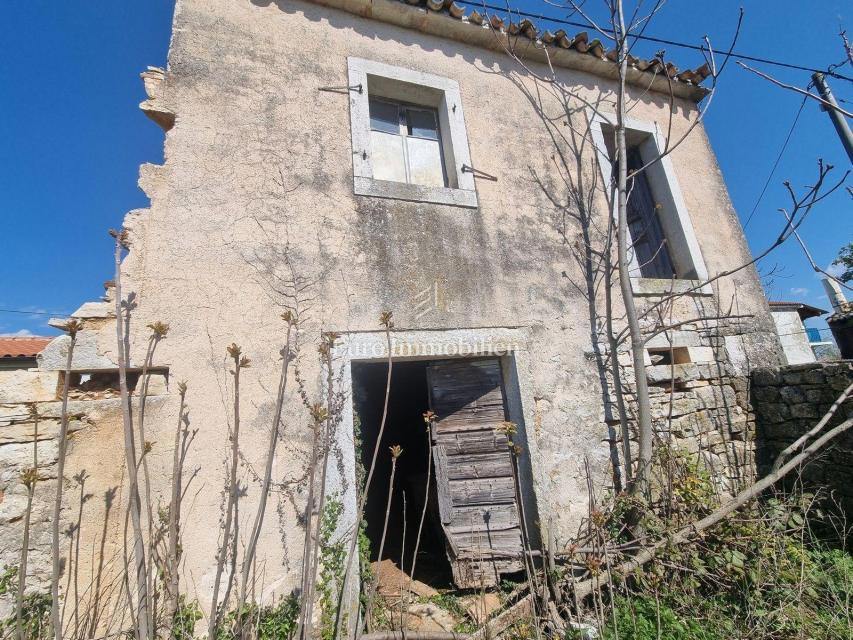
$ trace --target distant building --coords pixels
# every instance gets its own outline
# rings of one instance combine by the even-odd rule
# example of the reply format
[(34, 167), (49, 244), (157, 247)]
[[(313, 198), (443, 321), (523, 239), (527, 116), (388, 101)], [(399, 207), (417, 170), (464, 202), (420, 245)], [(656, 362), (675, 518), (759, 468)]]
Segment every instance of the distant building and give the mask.
[(809, 318), (822, 316), (828, 312), (804, 303), (787, 301), (769, 301), (771, 314), (775, 323), (784, 354), (789, 364), (797, 364), (815, 362), (817, 359), (811, 343), (821, 344), (820, 332), (816, 330), (807, 330), (804, 325), (804, 321)]
[(34, 337), (0, 337), (0, 370), (13, 370), (34, 368), (38, 366), (36, 357), (47, 345), (53, 339), (50, 337), (32, 336)]
[(832, 315), (827, 318), (827, 323), (831, 330), (839, 351), (839, 356), (846, 359), (853, 359), (853, 303), (848, 302), (842, 288), (843, 284), (838, 281), (825, 277), (822, 282), (833, 309)]

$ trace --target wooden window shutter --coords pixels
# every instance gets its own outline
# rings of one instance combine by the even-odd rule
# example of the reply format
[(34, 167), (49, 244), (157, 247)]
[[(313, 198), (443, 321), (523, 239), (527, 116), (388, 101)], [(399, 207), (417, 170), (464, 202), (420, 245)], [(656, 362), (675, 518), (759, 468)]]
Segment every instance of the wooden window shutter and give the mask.
[(522, 540), (511, 458), (505, 436), (495, 430), (507, 418), (505, 396), (499, 359), (436, 361), (428, 366), (427, 373), (431, 409), (437, 416), (431, 432), (439, 509), (455, 583), (462, 589), (496, 585), (501, 574), (522, 570)]

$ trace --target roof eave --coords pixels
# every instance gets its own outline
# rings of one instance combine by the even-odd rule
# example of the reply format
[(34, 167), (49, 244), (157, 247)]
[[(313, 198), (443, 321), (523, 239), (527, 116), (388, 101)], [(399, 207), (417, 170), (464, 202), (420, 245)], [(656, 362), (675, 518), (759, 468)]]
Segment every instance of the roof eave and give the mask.
[(814, 317), (818, 317), (829, 312), (805, 303), (782, 301), (770, 301), (769, 304), (772, 310), (787, 312), (796, 311), (802, 320), (805, 320)]
[[(521, 60), (545, 63), (564, 68), (587, 72), (598, 77), (614, 80), (618, 80), (618, 69), (615, 63), (605, 58), (599, 58), (573, 50), (545, 46), (526, 38), (496, 32), (487, 26), (474, 24), (465, 18), (453, 19), (444, 14), (395, 0), (309, 0), (314, 3), (342, 10), (352, 14), (437, 36), (443, 37), (490, 50), (504, 53), (510, 40), (516, 43), (515, 53)], [(652, 73), (629, 68), (626, 78), (627, 83), (634, 86), (698, 103), (711, 92), (707, 88), (671, 79), (664, 73)]]

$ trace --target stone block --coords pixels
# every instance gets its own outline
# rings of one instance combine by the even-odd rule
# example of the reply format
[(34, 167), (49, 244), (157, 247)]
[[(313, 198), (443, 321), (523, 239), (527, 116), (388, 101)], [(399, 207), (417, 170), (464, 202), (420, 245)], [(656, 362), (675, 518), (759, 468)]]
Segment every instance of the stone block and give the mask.
[(769, 369), (754, 369), (752, 376), (753, 384), (758, 387), (762, 387), (781, 384), (781, 374), (777, 370)]
[(745, 392), (749, 390), (749, 384), (747, 378), (740, 376), (732, 376), (728, 382), (736, 391), (741, 392), (741, 391)]
[[(682, 416), (696, 411), (701, 408), (697, 403), (696, 398), (682, 397), (675, 397), (672, 402), (671, 413), (673, 417)], [(658, 419), (667, 417), (670, 413), (670, 402), (664, 401), (651, 407), (652, 417)]]
[(715, 354), (713, 348), (709, 347), (691, 346), (693, 347), (688, 347), (688, 351), (690, 359), (693, 363), (714, 362), (716, 361)]
[[(72, 370), (84, 370), (115, 369), (118, 365), (99, 350), (99, 335), (97, 331), (85, 329), (78, 333), (73, 355)], [(70, 342), (70, 337), (65, 335), (58, 337), (49, 343), (40, 356), (40, 369), (54, 371), (62, 371), (66, 368), (68, 350)]]
[(685, 364), (646, 366), (646, 372), (647, 378), (650, 384), (658, 384), (671, 381), (689, 381), (695, 379), (698, 375), (696, 366), (691, 363)]
[(817, 418), (819, 414), (817, 407), (811, 404), (806, 403), (792, 405), (790, 409), (792, 417), (797, 418)]
[(713, 425), (707, 412), (697, 412), (681, 416), (673, 419), (670, 426), (670, 430), (673, 435), (680, 438), (694, 436), (697, 434), (703, 433), (713, 429)]
[[(32, 466), (33, 456), (33, 445), (28, 443), (14, 443), (10, 444), (0, 445), (0, 470), (13, 472), (17, 475), (25, 468)], [(56, 440), (39, 441), (37, 446), (39, 463), (39, 467), (53, 465), (58, 458), (58, 444)]]
[(717, 376), (713, 373), (709, 364), (705, 363), (702, 363), (695, 365), (697, 369), (699, 379), (708, 380), (713, 379)]
[(836, 376), (828, 380), (829, 386), (834, 390), (839, 392), (844, 390), (853, 382), (850, 378), (846, 377)]
[(806, 389), (805, 392), (807, 402), (813, 404), (818, 404), (822, 402), (825, 394), (822, 389)]
[(657, 349), (663, 349), (671, 347), (696, 347), (700, 345), (700, 335), (694, 331), (677, 330), (673, 330), (663, 334), (659, 334), (651, 338), (646, 344), (646, 348)]
[(730, 408), (736, 406), (737, 402), (734, 390), (728, 386), (709, 385), (708, 387), (697, 388), (694, 391), (699, 402), (702, 408), (715, 408), (719, 407)]
[(164, 395), (169, 393), (168, 382), (168, 375), (161, 373), (152, 373), (149, 378), (148, 387), (148, 395)]
[(73, 314), (73, 317), (87, 319), (98, 318), (103, 319), (115, 317), (115, 308), (112, 302), (104, 301), (98, 301), (96, 302), (90, 301), (82, 304)]
[(25, 370), (13, 370), (9, 371), (0, 371), (0, 403), (22, 403), (47, 401), (56, 399), (59, 380), (59, 373), (55, 371)]
[(24, 515), (26, 511), (27, 499), (26, 495), (14, 493), (6, 493), (0, 503), (0, 524), (5, 524), (20, 520)]
[(804, 392), (800, 387), (794, 386), (786, 386), (781, 388), (779, 392), (782, 400), (790, 404), (798, 404), (806, 401), (806, 396)]
[(776, 404), (768, 404), (763, 406), (761, 411), (763, 419), (769, 424), (781, 423), (791, 418), (790, 409), (788, 405), (783, 403), (778, 403)]
[(785, 384), (790, 385), (799, 385), (803, 383), (803, 372), (795, 371), (785, 371), (782, 375)]
[(833, 376), (840, 375), (848, 378), (853, 376), (853, 363), (848, 361), (846, 362), (837, 362), (824, 365), (824, 371), (827, 376)]
[[(32, 443), (35, 435), (35, 425), (32, 421), (27, 420), (4, 424), (0, 421), (0, 444), (23, 443)], [(60, 423), (59, 419), (45, 419), (39, 420), (38, 431), (38, 440), (56, 439), (59, 435)], [(68, 420), (68, 433), (71, 434), (85, 427), (87, 423), (75, 417)]]
[(824, 384), (826, 381), (826, 377), (824, 371), (820, 369), (816, 369), (814, 370), (810, 370), (803, 373), (803, 379), (804, 383), (809, 384)]
[(711, 446), (712, 450), (714, 450), (714, 447), (725, 444), (725, 440), (721, 433), (717, 431), (712, 431), (707, 434), (706, 439), (707, 444)]
[(756, 401), (762, 403), (771, 403), (778, 402), (781, 398), (779, 391), (776, 387), (769, 386), (767, 387), (756, 387), (753, 391), (753, 396)]

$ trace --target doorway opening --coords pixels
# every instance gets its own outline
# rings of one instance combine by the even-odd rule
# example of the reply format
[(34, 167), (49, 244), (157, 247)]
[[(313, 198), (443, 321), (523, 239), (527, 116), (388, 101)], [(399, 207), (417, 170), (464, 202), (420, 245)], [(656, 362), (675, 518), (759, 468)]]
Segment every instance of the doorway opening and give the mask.
[[(453, 579), (437, 504), (435, 472), (430, 469), (430, 435), (423, 414), (429, 410), (429, 391), (427, 377), (428, 361), (394, 361), (386, 422), (378, 452), (374, 474), (365, 507), (366, 532), (371, 546), (371, 562), (377, 562), (388, 502), (390, 476), (392, 468), (390, 447), (398, 445), (404, 450), (397, 461), (382, 560), (390, 560), (401, 570), (408, 574), (411, 569), (417, 532), (425, 501), (427, 510), (420, 541), (414, 578), (435, 588), (452, 587)], [(369, 468), (381, 425), (388, 373), (387, 362), (352, 363), (353, 404), (356, 436), (360, 436), (357, 453), (357, 460), (363, 471), (357, 475), (362, 484)]]

